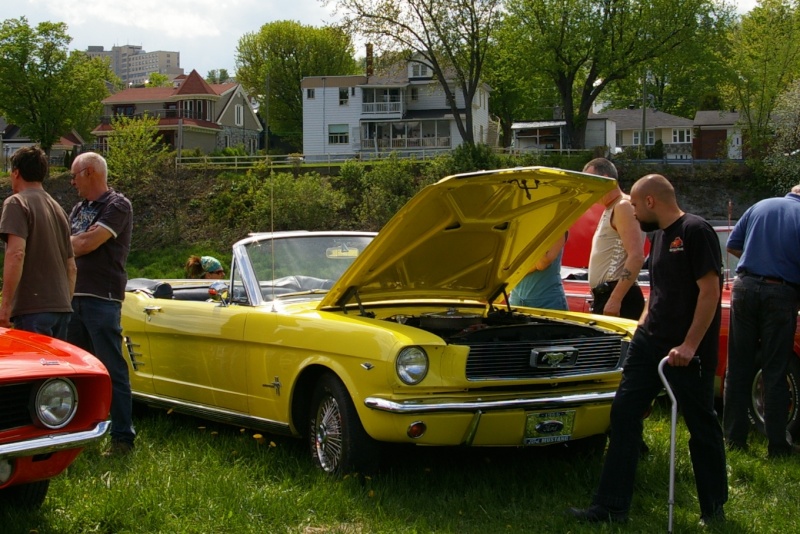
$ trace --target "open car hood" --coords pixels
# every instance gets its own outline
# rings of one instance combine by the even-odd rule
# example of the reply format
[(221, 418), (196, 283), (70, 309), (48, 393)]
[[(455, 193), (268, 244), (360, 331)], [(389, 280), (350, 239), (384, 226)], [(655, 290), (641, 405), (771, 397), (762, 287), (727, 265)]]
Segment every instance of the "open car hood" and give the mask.
[(605, 193), (614, 188), (615, 180), (583, 173), (543, 167), (529, 167), (470, 173), (447, 177), (419, 192), (391, 219), (330, 290), (320, 304), (321, 308), (339, 307), (349, 303), (421, 299), (492, 302), (506, 289), (518, 283), (558, 236), (567, 230), (574, 221)]

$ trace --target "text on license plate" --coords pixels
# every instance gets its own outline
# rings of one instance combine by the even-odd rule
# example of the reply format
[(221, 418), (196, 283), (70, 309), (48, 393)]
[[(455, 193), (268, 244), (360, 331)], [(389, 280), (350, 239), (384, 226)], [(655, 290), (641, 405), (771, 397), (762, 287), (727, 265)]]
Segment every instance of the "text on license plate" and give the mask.
[(569, 441), (572, 434), (575, 416), (575, 410), (569, 410), (567, 411), (557, 411), (530, 413), (526, 414), (526, 422), (525, 431), (523, 439), (523, 445), (541, 445)]

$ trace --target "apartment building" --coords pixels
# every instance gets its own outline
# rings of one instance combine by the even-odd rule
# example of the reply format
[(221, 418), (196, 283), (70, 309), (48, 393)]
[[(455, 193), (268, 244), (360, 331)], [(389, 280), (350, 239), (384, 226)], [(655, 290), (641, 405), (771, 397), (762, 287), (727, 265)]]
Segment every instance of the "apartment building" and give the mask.
[(161, 51), (147, 52), (137, 45), (124, 45), (122, 46), (114, 46), (109, 50), (105, 50), (103, 46), (89, 46), (85, 52), (91, 57), (104, 57), (109, 58), (111, 67), (115, 74), (128, 86), (134, 86), (144, 84), (151, 73), (156, 72), (167, 75), (172, 79), (183, 74), (183, 70), (180, 66), (180, 52), (174, 51)]

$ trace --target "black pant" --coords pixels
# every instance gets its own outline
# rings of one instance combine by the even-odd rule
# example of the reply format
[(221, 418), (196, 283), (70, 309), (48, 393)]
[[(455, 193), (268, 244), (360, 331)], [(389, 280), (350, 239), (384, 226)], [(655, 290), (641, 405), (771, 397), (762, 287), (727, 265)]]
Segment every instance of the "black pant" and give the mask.
[[(658, 363), (666, 355), (673, 345), (652, 338), (639, 327), (634, 335), (624, 367), (622, 380), (612, 404), (609, 444), (599, 485), (593, 502), (616, 511), (628, 512), (631, 503), (643, 429), (643, 415), (663, 387), (657, 372)], [(666, 366), (665, 373), (675, 394), (684, 420), (690, 432), (689, 446), (700, 508), (701, 516), (714, 516), (728, 499), (727, 473), (722, 429), (714, 409), (714, 369), (716, 365), (716, 355), (702, 355), (703, 371), (695, 364), (685, 367)]]
[[(638, 320), (643, 312), (645, 303), (642, 291), (638, 284), (634, 284), (628, 291), (621, 302), (620, 316), (629, 319)], [(614, 281), (602, 284), (596, 288), (592, 289), (593, 300), (592, 307), (592, 313), (599, 314), (603, 314), (603, 310), (610, 296), (618, 282)]]

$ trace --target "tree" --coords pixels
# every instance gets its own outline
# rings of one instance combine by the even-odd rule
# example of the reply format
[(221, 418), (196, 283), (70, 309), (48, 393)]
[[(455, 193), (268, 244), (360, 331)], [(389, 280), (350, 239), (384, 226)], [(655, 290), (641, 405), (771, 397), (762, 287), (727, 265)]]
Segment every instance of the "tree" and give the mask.
[(303, 109), (300, 85), (302, 77), (328, 75), (332, 76), (355, 74), (357, 70), (351, 38), (340, 29), (328, 26), (320, 28), (302, 25), (293, 21), (278, 21), (264, 24), (258, 32), (245, 34), (239, 41), (236, 52), (236, 77), (250, 95), (255, 95), (259, 102), (262, 116), (267, 120), (269, 131), (284, 138), (296, 146), (302, 146), (302, 127)]
[(671, 53), (684, 43), (691, 40), (718, 16), (714, 0), (619, 0), (599, 2), (588, 0), (508, 0), (507, 6), (512, 18), (524, 32), (529, 58), (535, 58), (538, 68), (549, 76), (559, 93), (569, 146), (580, 149), (584, 146), (586, 123), (593, 103), (609, 84), (632, 75), (641, 76), (648, 63)]
[(731, 34), (733, 52), (730, 61), (736, 75), (730, 90), (738, 105), (747, 133), (747, 141), (750, 156), (757, 157), (765, 153), (770, 136), (770, 116), (775, 107), (778, 98), (800, 74), (800, 12), (797, 1), (777, 0), (761, 0), (758, 5), (742, 18), (741, 22)]
[(206, 81), (211, 84), (221, 84), (226, 82), (231, 79), (227, 70), (227, 69), (222, 68), (220, 69), (213, 69), (209, 71), (206, 77)]
[(148, 79), (145, 85), (148, 87), (171, 87), (172, 83), (168, 75), (157, 72), (153, 72), (148, 75)]
[(158, 118), (146, 115), (135, 118), (119, 115), (115, 116), (112, 120), (112, 126), (113, 130), (108, 137), (108, 144), (106, 157), (108, 165), (109, 175), (122, 183), (140, 182), (144, 183), (148, 182), (157, 175), (157, 171), (169, 155), (169, 148), (164, 144), (161, 136), (158, 132)]
[(558, 96), (549, 78), (536, 68), (536, 63), (529, 60), (526, 44), (517, 27), (504, 18), (498, 27), (491, 42), (484, 69), (484, 79), (492, 88), (491, 98), (489, 102), (490, 113), (499, 118), (504, 147), (509, 147), (512, 139), (512, 125), (515, 120), (535, 120), (552, 119), (554, 110), (558, 103)]
[[(501, 0), (334, 0), (337, 5), (337, 10), (343, 13), (342, 24), (351, 31), (361, 35), (376, 46), (377, 52), (404, 50), (417, 55), (431, 67), (433, 74), (445, 92), (447, 104), (454, 117), (457, 128), (465, 143), (474, 144), (472, 102), (483, 80), (483, 70), (491, 36), (499, 20)], [(463, 109), (459, 109), (456, 91), (462, 95), (465, 103)]]
[(623, 109), (633, 105), (639, 108), (642, 104), (644, 79), (644, 91), (649, 105), (661, 111), (691, 119), (698, 110), (719, 110), (737, 106), (732, 100), (723, 98), (724, 89), (734, 75), (727, 61), (731, 53), (728, 35), (735, 22), (735, 13), (731, 10), (720, 7), (716, 17), (707, 19), (702, 28), (693, 39), (683, 43), (668, 54), (646, 62), (638, 75), (626, 77), (609, 85), (601, 98), (610, 109)]
[(109, 93), (107, 83), (119, 83), (105, 59), (97, 58), (93, 59), (78, 51), (68, 52), (67, 47), (71, 41), (64, 23), (42, 22), (34, 28), (30, 27), (25, 17), (4, 20), (0, 28), (0, 110), (9, 122), (19, 125), (24, 134), (37, 141), (47, 153), (60, 137), (74, 128), (84, 136), (88, 135), (102, 113), (102, 101)]
[(774, 139), (769, 149), (769, 153), (764, 162), (764, 169), (768, 183), (776, 194), (782, 195), (789, 191), (793, 186), (800, 183), (800, 80), (797, 80), (783, 93), (777, 98), (775, 107), (771, 116), (774, 129)]

